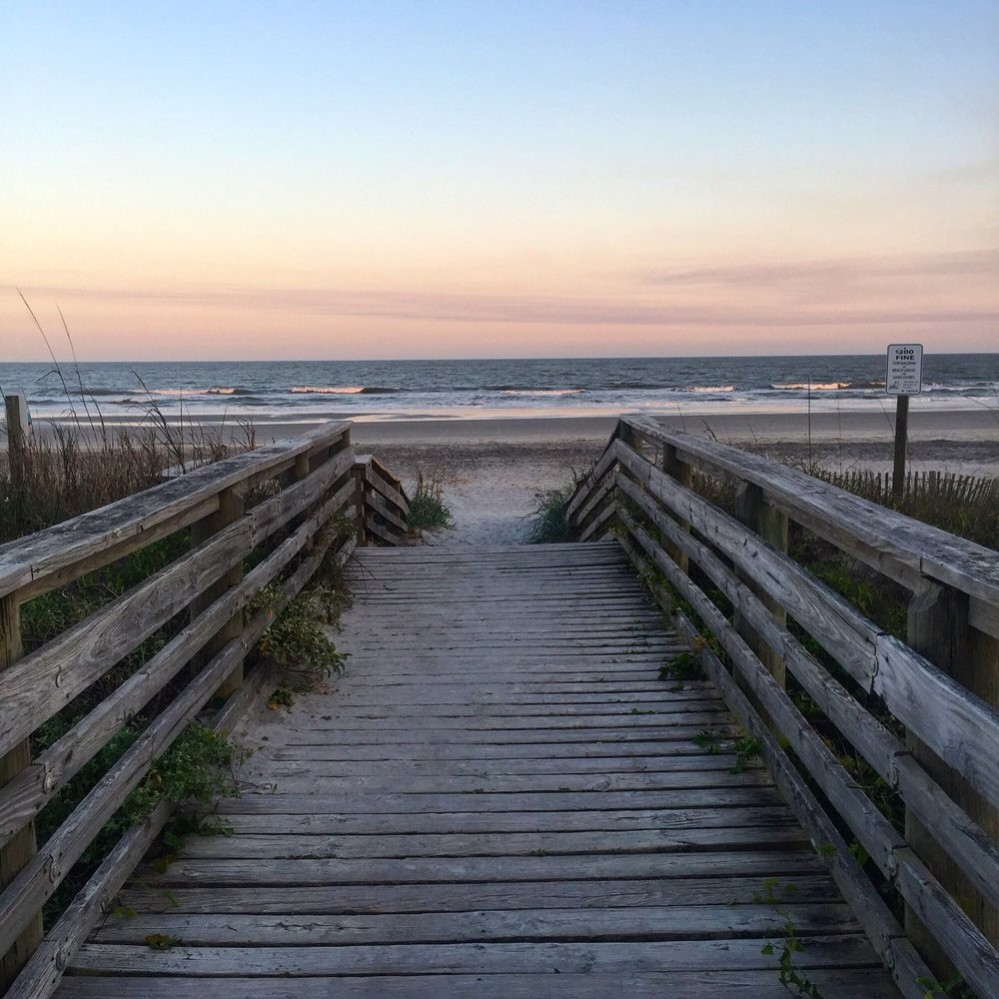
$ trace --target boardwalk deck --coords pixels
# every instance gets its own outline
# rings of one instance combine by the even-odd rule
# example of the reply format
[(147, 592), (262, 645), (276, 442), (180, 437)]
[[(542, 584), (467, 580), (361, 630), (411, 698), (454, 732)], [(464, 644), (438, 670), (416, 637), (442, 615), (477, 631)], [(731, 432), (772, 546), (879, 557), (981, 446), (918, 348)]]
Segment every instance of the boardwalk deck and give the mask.
[[(658, 668), (680, 645), (663, 627), (615, 543), (483, 549), (365, 549), (352, 575), (355, 600), (339, 644), (352, 653), (347, 673), (326, 692), (302, 697), (288, 714), (258, 712), (244, 728), (256, 752), (244, 769), (245, 796), (222, 805), (233, 836), (189, 839), (181, 857), (162, 872), (146, 866), (121, 895), (119, 908), (77, 954), (58, 994), (67, 997), (471, 997), (707, 996), (784, 997), (776, 956), (760, 953), (766, 940), (781, 945), (788, 922), (805, 946), (793, 963), (827, 997), (895, 996), (892, 983), (764, 771), (754, 764), (732, 774), (733, 756), (709, 753), (693, 740), (702, 729), (730, 732), (730, 719), (710, 685), (688, 682), (681, 691), (657, 679)], [(179, 941), (167, 950), (152, 950), (144, 940), (153, 933)]]

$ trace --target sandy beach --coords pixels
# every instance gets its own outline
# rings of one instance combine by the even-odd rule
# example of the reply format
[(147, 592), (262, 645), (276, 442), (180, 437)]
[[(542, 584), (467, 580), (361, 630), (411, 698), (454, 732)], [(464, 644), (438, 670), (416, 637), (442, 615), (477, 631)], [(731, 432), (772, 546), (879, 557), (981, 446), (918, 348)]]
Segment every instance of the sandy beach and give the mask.
[[(411, 489), (419, 473), (440, 478), (456, 525), (433, 540), (439, 543), (518, 542), (526, 539), (538, 504), (548, 491), (566, 487), (576, 474), (586, 471), (604, 448), (617, 420), (603, 417), (439, 421), (356, 422), (351, 435), (358, 449), (378, 455)], [(811, 414), (811, 446), (807, 414), (720, 415), (691, 420), (665, 419), (672, 428), (716, 436), (718, 440), (753, 449), (783, 461), (805, 461), (810, 456), (831, 469), (866, 467), (881, 471), (891, 468), (893, 442), (891, 424), (883, 413)], [(999, 475), (999, 417), (991, 411), (941, 411), (910, 414), (910, 467), (967, 474)]]
[[(359, 452), (375, 454), (412, 489), (420, 474), (441, 481), (455, 527), (430, 540), (435, 543), (519, 542), (526, 539), (539, 503), (549, 491), (565, 488), (600, 456), (618, 419), (611, 416), (509, 416), (472, 419), (411, 418), (390, 420), (380, 413), (355, 420), (351, 436)], [(671, 428), (704, 435), (787, 462), (817, 462), (832, 470), (868, 469), (889, 471), (892, 463), (894, 409), (822, 413), (725, 413), (656, 417)], [(933, 470), (963, 474), (999, 476), (999, 412), (985, 408), (978, 410), (915, 409), (909, 413), (909, 466), (914, 470)], [(260, 419), (252, 423), (257, 446), (295, 435), (326, 420), (344, 419), (343, 413), (331, 412), (296, 422)], [(204, 427), (221, 426), (217, 418), (194, 418)], [(239, 436), (242, 430), (230, 420), (224, 429)], [(44, 420), (36, 422), (36, 429), (45, 432)]]

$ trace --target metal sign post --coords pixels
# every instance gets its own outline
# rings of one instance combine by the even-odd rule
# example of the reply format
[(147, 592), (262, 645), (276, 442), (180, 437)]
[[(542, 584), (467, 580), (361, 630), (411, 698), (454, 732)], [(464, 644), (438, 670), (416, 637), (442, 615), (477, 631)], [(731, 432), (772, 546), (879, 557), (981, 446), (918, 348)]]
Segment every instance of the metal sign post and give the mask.
[(909, 396), (921, 393), (921, 372), (923, 348), (921, 344), (891, 344), (887, 349), (886, 394), (897, 396), (892, 487), (892, 497), (900, 497), (903, 493), (905, 477)]

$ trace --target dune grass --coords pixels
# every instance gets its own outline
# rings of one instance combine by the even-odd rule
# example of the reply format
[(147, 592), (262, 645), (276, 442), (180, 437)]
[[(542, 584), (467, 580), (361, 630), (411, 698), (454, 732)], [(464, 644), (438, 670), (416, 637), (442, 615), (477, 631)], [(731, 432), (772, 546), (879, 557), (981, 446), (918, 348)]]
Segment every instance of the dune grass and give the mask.
[(576, 482), (565, 487), (547, 492), (540, 498), (528, 539), (531, 544), (568, 542), (574, 540), (573, 528), (567, 517), (566, 510), (567, 505), (576, 488)]
[(407, 524), (409, 531), (413, 533), (445, 529), (453, 525), (453, 515), (444, 501), (443, 481), (436, 475), (425, 476), (421, 470), (418, 474), (416, 488), (409, 502), (409, 513)]

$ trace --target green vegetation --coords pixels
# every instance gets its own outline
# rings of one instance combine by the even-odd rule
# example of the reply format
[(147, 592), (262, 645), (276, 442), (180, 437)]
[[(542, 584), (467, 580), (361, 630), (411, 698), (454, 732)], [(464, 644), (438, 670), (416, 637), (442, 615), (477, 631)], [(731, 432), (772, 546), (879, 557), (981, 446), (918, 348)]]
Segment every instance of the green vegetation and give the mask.
[[(46, 926), (54, 922), (128, 828), (142, 820), (163, 800), (188, 807), (189, 811), (164, 832), (164, 847), (176, 849), (183, 834), (196, 831), (203, 834), (225, 832), (219, 823), (205, 820), (198, 809), (212, 817), (217, 797), (239, 797), (239, 789), (233, 776), (233, 768), (249, 755), (226, 737), (199, 725), (191, 725), (155, 764), (141, 784), (135, 788), (111, 819), (101, 830), (45, 906)], [(38, 839), (43, 842), (58, 829), (112, 765), (129, 749), (142, 733), (142, 725), (130, 724), (119, 731), (54, 798), (40, 814), (37, 825)]]
[(900, 497), (891, 496), (888, 478), (862, 472), (842, 474), (816, 469), (812, 474), (873, 502), (963, 538), (991, 548), (999, 548), (999, 484), (996, 480), (951, 476), (940, 473), (911, 477)]
[(254, 429), (245, 424), (230, 441), (226, 427), (202, 427), (189, 421), (178, 427), (171, 423), (153, 406), (139, 427), (109, 427), (97, 416), (88, 420), (73, 412), (68, 425), (52, 425), (45, 434), (32, 434), (22, 440), (20, 448), (0, 447), (0, 541), (13, 540), (159, 484), (164, 470), (173, 466), (196, 467), (254, 447)]
[(658, 670), (658, 678), (662, 680), (672, 680), (680, 683), (704, 679), (704, 672), (699, 655), (693, 651), (684, 651), (674, 656)]
[(734, 774), (742, 773), (751, 760), (759, 757), (763, 747), (762, 740), (757, 737), (742, 735), (730, 740), (722, 733), (706, 729), (698, 733), (693, 739), (694, 743), (712, 755), (734, 753), (737, 758), (730, 772)]
[(443, 498), (444, 493), (442, 480), (438, 475), (432, 475), (428, 478), (420, 471), (418, 475), (416, 489), (409, 503), (409, 515), (407, 521), (408, 530), (412, 533), (429, 530), (443, 530), (453, 525), (453, 517)]
[(768, 941), (761, 949), (761, 953), (769, 956), (776, 955), (778, 959), (779, 981), (794, 995), (808, 999), (822, 999), (821, 991), (793, 964), (794, 955), (805, 950), (805, 945), (797, 936), (792, 922), (789, 918), (785, 924), (784, 939), (778, 944)]
[(343, 670), (346, 658), (324, 632), (322, 626), (329, 620), (323, 599), (314, 588), (302, 593), (279, 615), (262, 638), (259, 647), (260, 654), (281, 668), (283, 672), (296, 679), (298, 686), (303, 689), (314, 689), (330, 676)]
[(573, 530), (566, 514), (566, 507), (575, 490), (575, 484), (561, 489), (550, 491), (542, 496), (539, 502), (529, 536), (529, 542), (534, 544), (568, 542), (574, 539)]
[(942, 983), (934, 978), (921, 977), (916, 979), (916, 984), (924, 989), (923, 999), (937, 999), (937, 997), (945, 997), (945, 999), (975, 999), (974, 994), (968, 987), (962, 976), (955, 975)]
[[(275, 619), (258, 643), (257, 654), (280, 669), (287, 680), (271, 694), (268, 704), (273, 709), (291, 705), (294, 693), (319, 689), (330, 676), (342, 672), (346, 664), (347, 655), (339, 652), (324, 628), (338, 628), (341, 615), (350, 600), (344, 577), (343, 568), (335, 557), (336, 539), (330, 544), (328, 554), (314, 576), (312, 585), (297, 596)], [(244, 617), (249, 620), (265, 608), (277, 612), (283, 601), (280, 583), (274, 582), (260, 591), (247, 606)]]

